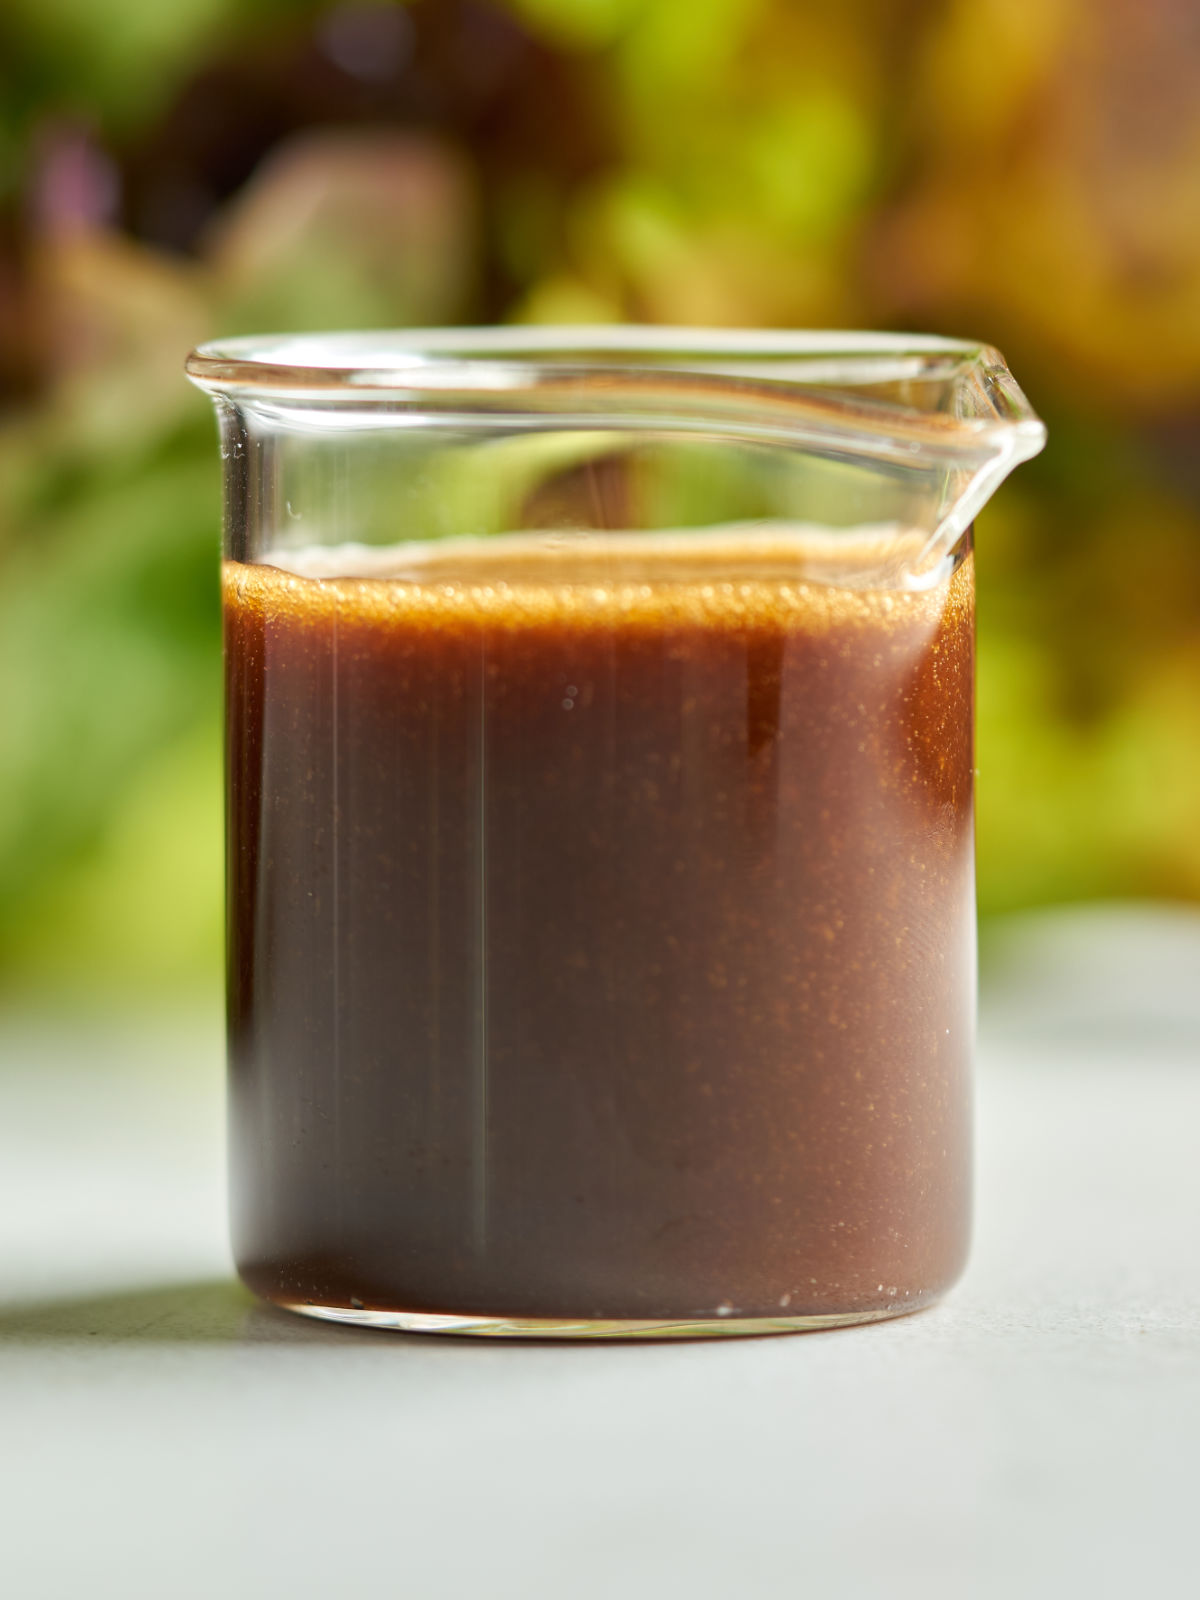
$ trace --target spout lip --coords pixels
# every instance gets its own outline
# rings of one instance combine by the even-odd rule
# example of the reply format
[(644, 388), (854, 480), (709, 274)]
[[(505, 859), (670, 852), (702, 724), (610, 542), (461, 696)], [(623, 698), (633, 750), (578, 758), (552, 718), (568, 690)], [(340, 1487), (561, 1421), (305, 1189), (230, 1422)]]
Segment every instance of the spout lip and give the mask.
[(981, 399), (995, 417), (997, 424), (1006, 430), (1009, 441), (1007, 453), (1013, 466), (1038, 454), (1045, 445), (1047, 434), (1046, 426), (1036, 414), (1000, 352), (991, 346), (979, 346), (978, 363), (971, 376), (982, 389)]
[(1003, 459), (1010, 467), (1040, 451), (1046, 432), (997, 351), (986, 345), (937, 336), (851, 331), (775, 331), (620, 325), (432, 329), (256, 336), (204, 343), (186, 359), (187, 376), (215, 399), (288, 413), (300, 426), (305, 411), (373, 427), (390, 419), (556, 426), (679, 427), (914, 461), (914, 457), (980, 465)]

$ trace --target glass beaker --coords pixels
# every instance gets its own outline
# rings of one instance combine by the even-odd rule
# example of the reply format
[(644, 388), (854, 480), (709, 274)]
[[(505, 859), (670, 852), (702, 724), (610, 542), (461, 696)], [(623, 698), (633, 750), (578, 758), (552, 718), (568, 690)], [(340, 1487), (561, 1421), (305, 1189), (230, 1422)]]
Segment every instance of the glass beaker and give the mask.
[(1012, 466), (1040, 450), (1045, 434), (995, 351), (945, 340), (866, 334), (514, 329), (249, 339), (203, 347), (187, 368), (218, 409), (226, 485), (224, 599), (227, 705), (231, 1229), (240, 1274), (261, 1296), (314, 1316), (413, 1330), (546, 1335), (750, 1333), (876, 1320), (927, 1305), (959, 1276), (969, 1239), (974, 970), (972, 517)]

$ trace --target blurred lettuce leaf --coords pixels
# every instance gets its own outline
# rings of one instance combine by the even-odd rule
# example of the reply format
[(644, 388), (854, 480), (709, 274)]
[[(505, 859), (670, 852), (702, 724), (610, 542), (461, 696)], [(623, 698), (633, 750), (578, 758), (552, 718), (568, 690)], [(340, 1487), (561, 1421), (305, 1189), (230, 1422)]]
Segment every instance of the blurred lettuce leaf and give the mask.
[(224, 920), (220, 734), (219, 718), (211, 714), (181, 735), (170, 736), (131, 772), (121, 802), (86, 848), (49, 873), (38, 898), (22, 922), (19, 939), (7, 948), (10, 980), (54, 988), (81, 986), (178, 990), (215, 983), (220, 968)]
[(21, 40), (25, 81), (43, 93), (51, 88), (64, 98), (93, 107), (118, 125), (127, 125), (158, 110), (197, 54), (235, 20), (281, 13), (285, 6), (266, 0), (109, 0), (5, 0), (9, 27)]
[(432, 324), (458, 321), (469, 302), (476, 251), (476, 206), (470, 166), (445, 143), (386, 130), (323, 130), (292, 139), (262, 165), (212, 230), (209, 252), (224, 332)]

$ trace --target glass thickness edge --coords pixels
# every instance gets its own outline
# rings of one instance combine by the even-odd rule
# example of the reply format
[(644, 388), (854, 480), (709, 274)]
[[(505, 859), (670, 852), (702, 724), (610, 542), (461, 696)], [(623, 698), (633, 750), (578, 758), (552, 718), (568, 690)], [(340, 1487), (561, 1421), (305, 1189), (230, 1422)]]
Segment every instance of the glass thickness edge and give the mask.
[[(570, 426), (575, 420), (618, 415), (627, 426), (662, 426), (673, 418), (711, 426), (759, 424), (783, 443), (829, 430), (869, 454), (873, 442), (949, 459), (1006, 457), (1010, 465), (1039, 451), (1045, 431), (999, 354), (985, 345), (937, 337), (838, 331), (780, 332), (619, 326), (591, 328), (474, 328), (263, 336), (208, 343), (191, 352), (185, 368), (192, 381), (212, 395), (239, 402), (373, 413), (379, 422), (419, 412), (430, 423), (530, 419)], [(872, 385), (949, 384), (954, 406), (936, 411), (860, 393)]]

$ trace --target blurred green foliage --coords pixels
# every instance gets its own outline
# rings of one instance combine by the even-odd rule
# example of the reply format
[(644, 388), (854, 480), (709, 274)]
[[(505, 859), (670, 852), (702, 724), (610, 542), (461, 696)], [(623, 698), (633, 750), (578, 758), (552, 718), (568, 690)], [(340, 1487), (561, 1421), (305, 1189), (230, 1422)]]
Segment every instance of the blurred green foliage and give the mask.
[(1049, 452), (1007, 487), (980, 527), (980, 874), (984, 910), (1102, 894), (1200, 896), (1200, 212), (1200, 27), (1192, 0), (842, 0), (340, 0), (7, 0), (0, 22), (0, 971), (13, 981), (184, 982), (216, 972), (221, 914), (216, 559), (219, 471), (207, 407), (180, 378), (182, 354), (201, 337), (255, 329), (529, 319), (912, 327), (987, 338), (1000, 346), (1052, 428)]

